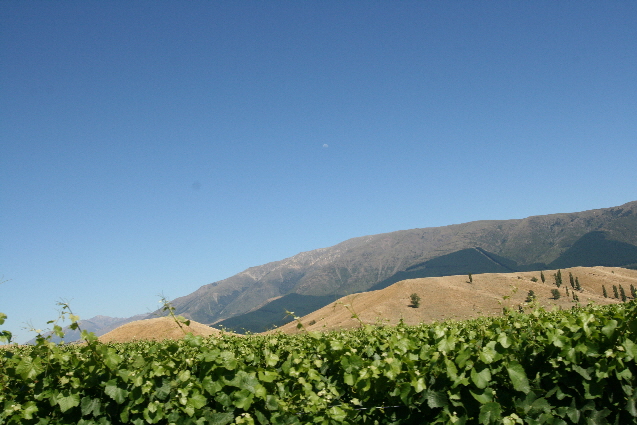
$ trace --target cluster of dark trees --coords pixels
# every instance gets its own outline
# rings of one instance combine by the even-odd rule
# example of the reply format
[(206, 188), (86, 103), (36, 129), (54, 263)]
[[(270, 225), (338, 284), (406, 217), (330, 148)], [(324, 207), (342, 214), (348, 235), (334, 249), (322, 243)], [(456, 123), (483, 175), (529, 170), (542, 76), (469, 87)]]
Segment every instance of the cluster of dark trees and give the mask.
[[(623, 303), (626, 302), (628, 298), (626, 292), (621, 284), (617, 285), (613, 285), (613, 297), (617, 299), (621, 299)], [(637, 298), (637, 291), (634, 285), (632, 283), (630, 286), (630, 294), (633, 299)], [(605, 286), (602, 284), (603, 296), (608, 299), (608, 293)]]

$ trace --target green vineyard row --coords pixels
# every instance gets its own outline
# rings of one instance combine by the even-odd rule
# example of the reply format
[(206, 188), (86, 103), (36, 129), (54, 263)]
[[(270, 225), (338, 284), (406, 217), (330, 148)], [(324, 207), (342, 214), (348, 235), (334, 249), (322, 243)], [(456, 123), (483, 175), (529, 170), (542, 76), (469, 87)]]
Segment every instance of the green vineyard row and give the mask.
[(308, 424), (450, 424), (628, 424), (637, 422), (637, 343), (637, 303), (582, 307), (567, 311), (548, 312), (538, 309), (528, 314), (510, 313), (500, 317), (414, 326), (399, 325), (395, 327), (366, 326), (350, 331), (320, 333), (256, 335), (241, 337), (229, 335), (204, 339), (190, 335), (179, 341), (102, 344), (85, 332), (86, 345), (55, 345), (41, 338), (36, 346), (14, 346), (0, 350), (0, 424)]

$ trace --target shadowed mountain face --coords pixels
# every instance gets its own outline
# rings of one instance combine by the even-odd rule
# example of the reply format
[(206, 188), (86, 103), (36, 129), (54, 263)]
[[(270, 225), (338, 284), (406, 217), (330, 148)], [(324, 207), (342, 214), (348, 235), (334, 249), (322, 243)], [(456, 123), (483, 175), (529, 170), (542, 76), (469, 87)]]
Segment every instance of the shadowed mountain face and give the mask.
[(586, 234), (578, 240), (559, 257), (550, 264), (550, 268), (561, 268), (577, 266), (596, 266), (623, 267), (637, 265), (637, 246), (627, 243), (615, 240), (609, 240), (606, 232), (598, 231), (594, 231)]
[(370, 290), (377, 290), (382, 289), (402, 280), (429, 277), (437, 277), (457, 275), (464, 275), (480, 273), (508, 273), (520, 270), (516, 262), (503, 258), (479, 248), (468, 248), (449, 254), (440, 256), (428, 261), (411, 266), (404, 271), (399, 272), (371, 287)]
[(227, 329), (240, 333), (247, 331), (254, 333), (264, 332), (282, 326), (291, 321), (296, 317), (301, 317), (313, 312), (338, 299), (336, 295), (321, 296), (299, 295), (301, 294), (292, 293), (275, 300), (256, 310), (251, 312), (233, 317), (216, 323), (215, 327)]
[[(637, 201), (620, 206), (577, 213), (536, 216), (523, 219), (492, 221), (480, 221), (434, 228), (413, 229), (350, 239), (334, 246), (301, 253), (286, 259), (251, 268), (227, 279), (203, 286), (193, 293), (172, 301), (177, 313), (201, 323), (210, 324), (264, 309), (269, 312), (268, 302), (294, 293), (303, 297), (285, 297), (290, 306), (280, 308), (296, 312), (303, 309), (306, 301), (314, 305), (317, 300), (385, 287), (402, 279), (463, 274), (521, 271), (560, 267), (605, 265), (626, 266), (637, 263)], [(248, 321), (261, 321), (260, 326), (271, 326), (256, 315)]]

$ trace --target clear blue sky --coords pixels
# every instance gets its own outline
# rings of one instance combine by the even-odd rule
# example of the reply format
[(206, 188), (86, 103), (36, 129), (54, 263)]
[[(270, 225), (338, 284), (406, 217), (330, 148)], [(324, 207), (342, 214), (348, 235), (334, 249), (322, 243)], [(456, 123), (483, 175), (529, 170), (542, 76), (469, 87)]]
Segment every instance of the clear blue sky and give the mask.
[(156, 309), (160, 292), (173, 299), (249, 268), (355, 237), (412, 228), (440, 226), (485, 219), (506, 219), (615, 206), (637, 199), (637, 3), (630, 1), (383, 1), (63, 1), (4, 1), (0, 2), (0, 276), (10, 280), (0, 286), (0, 311), (10, 316), (4, 325), (23, 341), (33, 336), (21, 330), (30, 319), (37, 328), (56, 316), (56, 301), (66, 299), (83, 319), (99, 314), (123, 318)]

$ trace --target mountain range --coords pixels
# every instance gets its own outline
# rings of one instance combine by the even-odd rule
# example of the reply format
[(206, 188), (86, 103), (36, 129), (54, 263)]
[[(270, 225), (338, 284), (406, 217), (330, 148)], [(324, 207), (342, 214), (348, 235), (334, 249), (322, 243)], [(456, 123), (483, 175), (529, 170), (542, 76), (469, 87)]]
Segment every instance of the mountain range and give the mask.
[[(504, 273), (547, 270), (581, 266), (605, 266), (637, 269), (637, 200), (620, 206), (579, 212), (534, 216), (522, 219), (477, 221), (440, 227), (411, 229), (350, 239), (331, 247), (304, 252), (285, 259), (250, 268), (231, 277), (205, 285), (192, 293), (172, 301), (176, 313), (197, 322), (238, 332), (262, 332), (291, 322), (294, 316), (303, 316), (319, 309), (346, 295), (381, 289), (406, 279), (489, 273)], [(81, 322), (82, 327), (101, 335), (127, 322), (165, 315), (159, 310), (151, 314), (143, 314), (123, 319), (100, 316)], [(67, 335), (66, 341), (73, 340), (73, 335)]]
[(195, 321), (240, 332), (244, 331), (259, 332), (281, 325), (291, 320), (290, 312), (302, 316), (324, 306), (345, 295), (384, 288), (396, 282), (406, 279), (467, 274), (529, 271), (582, 266), (599, 266), (637, 268), (637, 200), (620, 206), (579, 212), (534, 216), (522, 219), (478, 221), (441, 227), (411, 229), (350, 239), (331, 247), (303, 252), (289, 258), (250, 268), (229, 278), (202, 286), (197, 291), (171, 301), (177, 313)]

